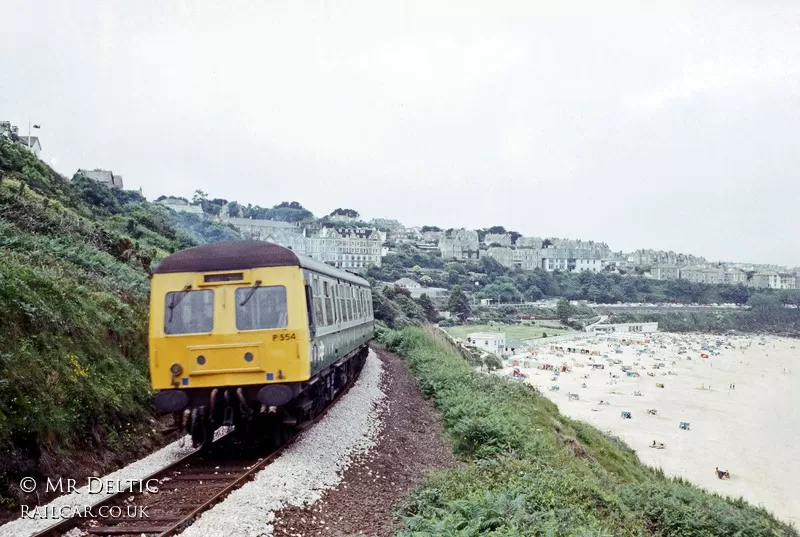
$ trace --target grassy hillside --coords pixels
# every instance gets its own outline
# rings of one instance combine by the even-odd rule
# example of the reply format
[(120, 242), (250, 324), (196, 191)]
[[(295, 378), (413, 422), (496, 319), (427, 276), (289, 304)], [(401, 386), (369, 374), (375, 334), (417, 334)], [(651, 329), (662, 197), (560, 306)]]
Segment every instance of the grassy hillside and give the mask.
[(424, 394), (431, 397), (442, 416), (446, 432), (463, 465), (435, 474), (412, 495), (405, 510), (401, 537), (477, 537), (568, 536), (753, 537), (797, 537), (797, 532), (765, 511), (740, 500), (729, 500), (705, 492), (681, 480), (670, 479), (640, 463), (634, 452), (619, 439), (607, 436), (591, 426), (562, 416), (554, 404), (525, 386), (473, 372), (463, 359), (431, 330), (408, 327), (402, 331), (383, 330), (379, 336), (389, 348), (403, 355)]
[(541, 338), (544, 332), (549, 336), (560, 335), (572, 331), (567, 328), (535, 325), (533, 326), (493, 324), (495, 325), (466, 325), (447, 327), (445, 330), (451, 335), (456, 338), (465, 339), (469, 333), (478, 332), (501, 332), (505, 333), (507, 338), (523, 340)]
[(10, 506), (23, 499), (15, 494), (13, 485), (22, 475), (55, 475), (72, 472), (82, 454), (111, 465), (142, 444), (144, 436), (153, 435), (151, 396), (147, 374), (147, 316), (148, 272), (152, 265), (170, 252), (205, 240), (236, 237), (232, 230), (207, 222), (177, 221), (174, 213), (144, 200), (138, 193), (113, 190), (83, 178), (68, 182), (21, 146), (0, 137), (0, 310), (3, 324), (0, 333), (0, 506)]

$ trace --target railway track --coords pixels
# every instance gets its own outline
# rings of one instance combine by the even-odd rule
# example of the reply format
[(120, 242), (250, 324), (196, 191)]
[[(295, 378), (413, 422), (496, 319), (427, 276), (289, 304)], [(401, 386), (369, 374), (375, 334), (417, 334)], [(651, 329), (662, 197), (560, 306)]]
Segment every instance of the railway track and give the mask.
[[(336, 403), (353, 385), (353, 380), (318, 416), (300, 426), (284, 444), (273, 450), (243, 448), (232, 457), (229, 451), (225, 456), (204, 454), (199, 449), (142, 480), (143, 484), (151, 480), (158, 480), (158, 493), (150, 493), (145, 490), (125, 491), (110, 495), (92, 507), (92, 511), (96, 516), (102, 506), (112, 516), (76, 517), (65, 519), (31, 537), (60, 537), (75, 528), (80, 528), (84, 534), (93, 536), (136, 537), (167, 537), (177, 535), (194, 522), (201, 514), (226, 498), (229, 494), (254, 478), (257, 473), (267, 466), (293, 444), (303, 432), (321, 420)], [(222, 442), (228, 434), (220, 437), (215, 443)], [(142, 516), (141, 506), (147, 516)]]

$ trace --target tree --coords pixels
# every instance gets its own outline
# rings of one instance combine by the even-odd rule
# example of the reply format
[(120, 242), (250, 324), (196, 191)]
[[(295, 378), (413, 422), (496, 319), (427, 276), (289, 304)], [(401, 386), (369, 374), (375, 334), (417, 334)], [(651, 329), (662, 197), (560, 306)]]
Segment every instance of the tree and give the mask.
[(491, 353), (483, 358), (483, 364), (487, 367), (489, 371), (493, 371), (497, 370), (502, 369), (503, 365), (502, 361), (499, 357)]
[(202, 204), (202, 202), (206, 200), (208, 196), (208, 194), (203, 191), (199, 189), (194, 192), (194, 194), (192, 200), (192, 204), (194, 205), (198, 205)]
[(338, 208), (331, 212), (329, 216), (345, 216), (351, 218), (359, 218), (360, 214), (353, 209)]
[(490, 234), (505, 234), (506, 232), (505, 228), (502, 226), (495, 226), (488, 228), (487, 232)]
[(431, 299), (424, 293), (416, 300), (421, 308), (426, 319), (430, 322), (434, 322), (438, 319), (438, 314)]
[(237, 217), (240, 215), (241, 207), (239, 203), (235, 201), (231, 201), (228, 205), (227, 209), (228, 211), (228, 216), (231, 217)]
[(558, 301), (556, 309), (556, 313), (559, 319), (564, 322), (568, 321), (569, 316), (571, 312), (571, 306), (568, 300), (563, 298)]
[(447, 305), (449, 311), (461, 319), (462, 323), (470, 315), (471, 310), (468, 298), (459, 285), (454, 285), (451, 290)]
[(751, 296), (747, 303), (749, 307), (755, 310), (769, 310), (782, 308), (780, 297), (771, 293), (760, 292)]

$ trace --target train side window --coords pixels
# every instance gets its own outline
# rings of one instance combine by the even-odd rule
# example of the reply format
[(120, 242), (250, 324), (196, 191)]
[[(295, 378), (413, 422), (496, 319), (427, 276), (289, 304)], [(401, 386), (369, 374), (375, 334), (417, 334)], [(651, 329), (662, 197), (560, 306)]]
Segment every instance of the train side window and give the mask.
[(353, 320), (351, 290), (349, 285), (345, 285), (345, 293), (347, 312), (347, 318), (348, 322)]
[(212, 290), (197, 290), (191, 291), (167, 292), (166, 297), (165, 322), (165, 334), (182, 334), (207, 333), (213, 331), (214, 299), (214, 294)]
[(362, 290), (361, 296), (362, 298), (362, 303), (364, 315), (365, 319), (368, 315), (368, 309), (366, 297), (366, 290)]
[(346, 307), (344, 303), (345, 298), (344, 297), (343, 287), (340, 283), (337, 287), (337, 293), (339, 309), (339, 322), (345, 322), (346, 320), (345, 315)]
[(331, 286), (328, 281), (324, 281), (325, 310), (326, 318), (326, 324), (331, 325), (335, 323), (334, 316), (334, 312), (332, 292)]
[(345, 286), (340, 284), (339, 288), (340, 308), (341, 318), (342, 322), (347, 322), (347, 310), (346, 305)]
[(367, 301), (368, 294), (366, 290), (362, 290), (362, 297), (364, 309), (364, 318), (368, 317), (369, 313), (368, 304), (368, 299)]
[(340, 286), (337, 284), (332, 286), (333, 293), (334, 297), (334, 311), (336, 322), (340, 323), (342, 319), (341, 310), (341, 299)]
[(320, 326), (325, 326), (326, 323), (323, 312), (323, 297), (320, 288), (320, 281), (318, 277), (314, 276), (312, 280), (313, 284), (312, 288), (313, 292), (314, 310), (316, 323)]
[(288, 316), (286, 290), (285, 286), (254, 287), (237, 288), (235, 292), (236, 310), (236, 326), (238, 330), (256, 330), (285, 328), (288, 324)]

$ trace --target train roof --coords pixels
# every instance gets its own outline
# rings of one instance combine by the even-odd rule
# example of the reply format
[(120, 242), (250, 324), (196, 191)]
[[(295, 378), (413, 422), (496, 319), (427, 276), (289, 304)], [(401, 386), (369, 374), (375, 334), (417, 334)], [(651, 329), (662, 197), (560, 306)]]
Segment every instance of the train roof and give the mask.
[(297, 254), (291, 250), (276, 244), (262, 241), (228, 241), (201, 245), (174, 253), (162, 260), (152, 273), (156, 274), (188, 272), (209, 272), (252, 269), (265, 267), (298, 266), (337, 278), (364, 285), (370, 285), (365, 279), (355, 274), (337, 268), (309, 257)]

